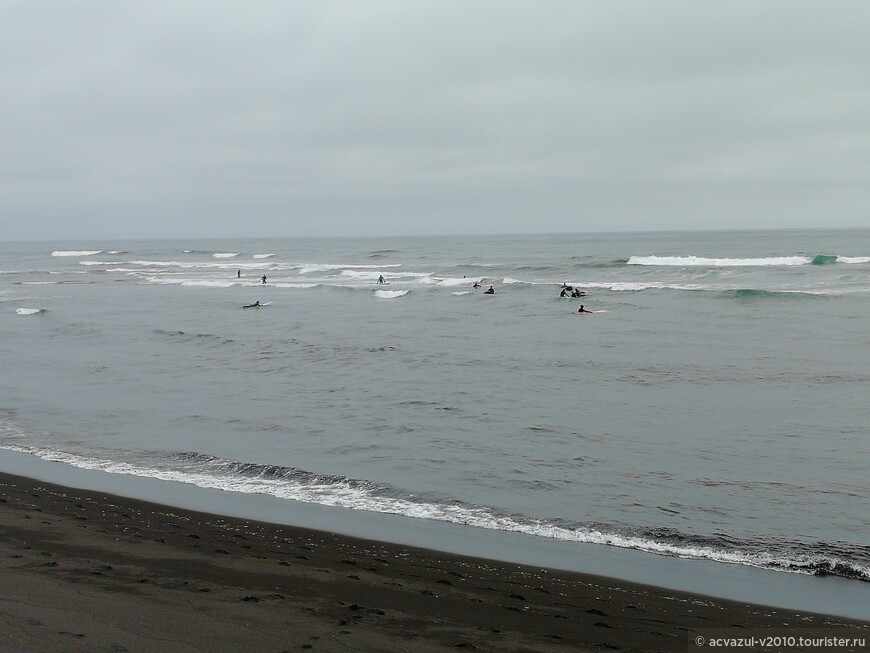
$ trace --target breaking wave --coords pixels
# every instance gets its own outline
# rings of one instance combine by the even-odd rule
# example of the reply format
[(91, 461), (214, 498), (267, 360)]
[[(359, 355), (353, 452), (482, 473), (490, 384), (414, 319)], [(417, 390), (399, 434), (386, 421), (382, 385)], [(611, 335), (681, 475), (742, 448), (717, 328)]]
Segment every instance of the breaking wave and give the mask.
[(812, 575), (833, 575), (870, 582), (870, 564), (846, 556), (870, 557), (870, 547), (856, 547), (838, 543), (807, 545), (791, 542), (742, 542), (723, 537), (686, 535), (669, 529), (630, 530), (616, 525), (575, 523), (559, 519), (535, 519), (513, 513), (507, 513), (485, 506), (467, 504), (450, 497), (426, 498), (380, 483), (339, 475), (317, 474), (293, 467), (233, 461), (195, 452), (176, 453), (167, 458), (153, 454), (147, 463), (136, 464), (84, 456), (26, 445), (5, 444), (0, 447), (84, 469), (185, 483), (199, 487), (250, 494), (261, 494), (294, 501), (452, 523), (493, 530), (518, 533), (568, 542), (599, 544), (682, 558), (699, 559)]
[(709, 258), (693, 256), (633, 256), (628, 259), (626, 265), (657, 266), (705, 267), (793, 266), (808, 265), (826, 265), (838, 263), (853, 264), (859, 264), (870, 263), (870, 257), (855, 257), (820, 254), (812, 257), (800, 255), (753, 258)]
[(383, 299), (389, 299), (398, 298), (407, 295), (411, 290), (398, 290), (394, 291), (390, 290), (377, 290), (373, 292), (376, 297)]
[(729, 267), (752, 266), (792, 266), (809, 264), (813, 259), (803, 256), (792, 256), (757, 258), (708, 258), (693, 256), (631, 256), (626, 265), (661, 266), (668, 266)]

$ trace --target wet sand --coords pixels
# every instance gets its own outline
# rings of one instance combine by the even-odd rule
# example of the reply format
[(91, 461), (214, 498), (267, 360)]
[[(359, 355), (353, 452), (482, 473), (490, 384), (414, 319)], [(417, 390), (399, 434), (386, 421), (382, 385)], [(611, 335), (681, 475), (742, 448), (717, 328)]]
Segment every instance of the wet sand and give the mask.
[(827, 628), (843, 626), (866, 636), (869, 623), (738, 603), (594, 576), (510, 564), (278, 525), (194, 512), (0, 473), (0, 651), (28, 652), (119, 651), (199, 652), (370, 651), (686, 651), (690, 630), (726, 627), (737, 633), (748, 628)]

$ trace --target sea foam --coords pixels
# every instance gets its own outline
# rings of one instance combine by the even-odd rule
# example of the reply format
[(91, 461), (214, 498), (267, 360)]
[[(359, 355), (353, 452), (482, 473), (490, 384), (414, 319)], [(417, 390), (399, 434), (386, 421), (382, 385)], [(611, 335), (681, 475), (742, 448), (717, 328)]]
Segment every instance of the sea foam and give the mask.
[(411, 291), (407, 290), (376, 290), (374, 293), (375, 296), (382, 299), (389, 299), (398, 298), (406, 295)]
[(598, 544), (690, 559), (702, 559), (796, 573), (819, 575), (838, 575), (870, 581), (870, 567), (832, 555), (797, 551), (741, 548), (727, 542), (694, 538), (686, 539), (675, 533), (656, 536), (652, 533), (627, 534), (603, 525), (562, 524), (515, 514), (501, 513), (486, 507), (451, 501), (435, 502), (402, 495), (393, 488), (362, 480), (312, 473), (296, 468), (235, 462), (193, 452), (177, 454), (173, 465), (143, 465), (84, 456), (26, 445), (4, 444), (0, 448), (30, 454), (45, 460), (63, 463), (74, 467), (111, 473), (178, 482), (205, 488), (249, 494), (271, 495), (280, 499), (464, 525), (484, 529), (519, 533), (566, 542)]

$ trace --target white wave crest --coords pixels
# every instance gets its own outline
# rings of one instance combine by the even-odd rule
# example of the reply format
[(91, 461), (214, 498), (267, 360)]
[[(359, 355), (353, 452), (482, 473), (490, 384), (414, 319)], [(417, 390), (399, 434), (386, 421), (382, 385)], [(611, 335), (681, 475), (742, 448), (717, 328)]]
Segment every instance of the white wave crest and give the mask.
[[(87, 457), (24, 445), (6, 444), (0, 448), (36, 456), (44, 460), (63, 463), (74, 467), (111, 473), (178, 482), (199, 487), (250, 494), (270, 495), (281, 499), (458, 524), (498, 531), (513, 532), (568, 542), (600, 544), (690, 559), (705, 559), (725, 563), (772, 569), (794, 573), (813, 574), (812, 556), (796, 556), (790, 560), (777, 553), (726, 550), (707, 545), (664, 542), (644, 537), (608, 532), (589, 526), (567, 527), (516, 516), (497, 514), (484, 507), (470, 505), (417, 502), (402, 498), (384, 496), (349, 479), (338, 481), (306, 482), (288, 478), (269, 478), (217, 473), (196, 468), (174, 469), (161, 469), (128, 463)], [(870, 578), (870, 566), (854, 565), (863, 578)]]
[(215, 258), (232, 258), (240, 255), (238, 254), (240, 253), (233, 253), (229, 252), (231, 253), (214, 253), (212, 256)]
[(457, 291), (450, 294), (457, 296), (461, 296), (468, 295), (472, 294), (471, 291)]
[(382, 299), (391, 299), (401, 297), (407, 295), (411, 290), (398, 290), (394, 291), (390, 290), (376, 290), (374, 293), (375, 296)]
[(445, 286), (451, 286), (470, 285), (476, 282), (480, 282), (484, 277), (476, 277), (468, 278), (462, 277), (464, 278), (445, 278), (438, 282), (438, 285)]
[(662, 282), (586, 282), (573, 285), (582, 289), (599, 289), (610, 290), (616, 292), (631, 292), (652, 289), (661, 289), (684, 290), (692, 291), (710, 289), (714, 286), (706, 286), (698, 284), (670, 284)]
[(805, 265), (812, 262), (811, 258), (801, 256), (754, 258), (708, 258), (693, 256), (674, 256), (670, 257), (656, 256), (631, 256), (627, 263), (629, 265), (660, 266), (673, 266), (728, 267), (757, 266), (790, 266)]
[(276, 255), (272, 253), (268, 253), (270, 254), (254, 254), (253, 257), (255, 259), (261, 259), (273, 257)]
[(837, 256), (836, 260), (838, 263), (855, 264), (863, 264), (870, 263), (870, 257), (855, 257), (841, 256)]
[(83, 256), (90, 256), (102, 253), (103, 250), (59, 250), (52, 252), (51, 256), (60, 257)]
[(225, 288), (234, 286), (236, 282), (216, 280), (182, 280), (179, 285), (186, 286), (215, 287)]
[[(325, 272), (339, 270), (347, 271), (358, 270), (374, 270), (376, 271), (381, 269), (401, 267), (403, 264), (387, 264), (381, 265), (359, 264), (327, 264), (307, 263), (299, 266), (301, 274), (306, 274), (314, 272)], [(375, 272), (375, 278), (377, 278), (377, 272)]]
[(513, 278), (509, 277), (505, 277), (503, 280), (503, 284), (512, 284), (523, 283), (527, 283), (527, 282)]
[(15, 310), (17, 314), (22, 316), (26, 316), (38, 314), (44, 312), (44, 309), (38, 308), (19, 308)]

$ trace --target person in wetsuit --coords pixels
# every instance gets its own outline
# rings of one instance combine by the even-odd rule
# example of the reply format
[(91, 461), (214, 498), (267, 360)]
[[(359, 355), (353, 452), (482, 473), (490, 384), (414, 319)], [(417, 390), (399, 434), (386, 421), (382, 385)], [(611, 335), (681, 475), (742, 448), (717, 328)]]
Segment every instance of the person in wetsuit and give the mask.
[(593, 312), (586, 310), (585, 311), (584, 305), (581, 305), (579, 309), (578, 308), (578, 313), (585, 313), (589, 314)]
[(260, 307), (260, 304), (258, 300), (254, 303), (249, 305), (247, 305), (243, 306), (244, 309), (255, 307)]
[(490, 286), (485, 292), (484, 290), (484, 294), (494, 294), (494, 289), (492, 285), (490, 285)]

